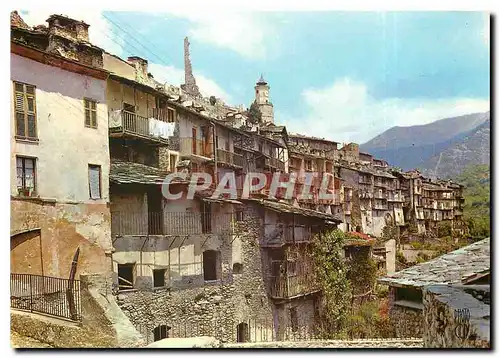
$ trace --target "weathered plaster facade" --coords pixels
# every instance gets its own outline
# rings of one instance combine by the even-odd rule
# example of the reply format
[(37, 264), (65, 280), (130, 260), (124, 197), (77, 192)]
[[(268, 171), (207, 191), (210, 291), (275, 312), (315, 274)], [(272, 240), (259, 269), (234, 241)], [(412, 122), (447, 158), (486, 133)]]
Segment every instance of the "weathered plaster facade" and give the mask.
[[(56, 66), (52, 66), (15, 54), (11, 54), (11, 91), (14, 92), (14, 82), (24, 83), (35, 86), (36, 110), (36, 140), (23, 140), (16, 137), (15, 124), (11, 128), (11, 235), (40, 228), (39, 236), (29, 238), (18, 236), (11, 238), (11, 271), (19, 273), (45, 274), (51, 276), (67, 277), (75, 250), (80, 247), (78, 272), (96, 273), (109, 271), (111, 267), (110, 257), (111, 249), (108, 177), (109, 169), (109, 156), (107, 126), (107, 110), (105, 94), (105, 80), (68, 71)], [(35, 158), (35, 191), (28, 197), (20, 197), (17, 185), (16, 157)], [(100, 199), (91, 199), (89, 193), (89, 165), (100, 165)], [(97, 128), (89, 128), (85, 126), (84, 97), (96, 101)], [(15, 111), (12, 105), (11, 110), (11, 122), (15, 123)], [(41, 264), (29, 264), (28, 257)]]

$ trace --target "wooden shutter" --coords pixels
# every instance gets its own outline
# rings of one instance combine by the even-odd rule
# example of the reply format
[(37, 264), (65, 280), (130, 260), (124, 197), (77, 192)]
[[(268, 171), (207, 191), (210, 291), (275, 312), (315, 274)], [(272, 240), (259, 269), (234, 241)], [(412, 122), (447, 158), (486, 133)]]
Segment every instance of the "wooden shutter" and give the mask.
[(36, 100), (35, 93), (36, 91), (35, 86), (19, 83), (15, 83), (14, 102), (16, 121), (16, 136), (35, 138), (37, 137), (36, 128)]

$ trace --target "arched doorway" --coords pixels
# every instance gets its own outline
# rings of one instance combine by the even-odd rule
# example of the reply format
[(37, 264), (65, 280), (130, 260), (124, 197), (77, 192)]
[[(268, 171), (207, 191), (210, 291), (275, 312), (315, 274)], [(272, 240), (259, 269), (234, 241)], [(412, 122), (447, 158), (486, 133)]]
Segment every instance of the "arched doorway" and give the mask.
[(249, 327), (247, 323), (242, 322), (237, 325), (237, 342), (248, 342), (249, 340)]
[(43, 264), (43, 258), (41, 240), (41, 229), (34, 229), (17, 233), (11, 236), (10, 259), (11, 263), (10, 264), (11, 273), (18, 273), (40, 275), (44, 275)]
[(156, 327), (155, 327), (153, 331), (154, 340), (155, 342), (162, 339), (169, 338), (169, 330), (172, 328), (166, 325), (160, 325)]

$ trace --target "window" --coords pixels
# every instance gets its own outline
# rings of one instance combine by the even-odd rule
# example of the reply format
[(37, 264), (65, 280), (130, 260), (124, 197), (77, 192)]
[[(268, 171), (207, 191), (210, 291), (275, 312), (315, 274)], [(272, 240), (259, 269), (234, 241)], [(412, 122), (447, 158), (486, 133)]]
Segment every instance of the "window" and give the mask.
[(35, 190), (36, 186), (35, 177), (35, 159), (26, 157), (16, 157), (17, 177), (17, 186), (19, 194), (25, 196), (31, 196)]
[(93, 100), (89, 99), (84, 99), (85, 121), (85, 126), (91, 128), (97, 128), (97, 102)]
[(153, 287), (164, 287), (165, 285), (165, 274), (166, 270), (164, 269), (154, 269), (153, 272)]
[(201, 213), (201, 217), (202, 233), (210, 233), (211, 231), (211, 207), (210, 203), (203, 202), (202, 206), (203, 210)]
[(177, 156), (175, 155), (170, 154), (169, 157), (170, 172), (176, 172), (177, 160)]
[(166, 325), (160, 325), (153, 329), (154, 339), (154, 341), (157, 341), (169, 337), (169, 333), (167, 332), (172, 328)]
[(197, 129), (193, 127), (192, 130), (192, 154), (197, 154)]
[(175, 110), (171, 108), (167, 108), (167, 121), (168, 123), (172, 123), (175, 122), (175, 114), (176, 114)]
[(295, 332), (298, 330), (298, 324), (297, 309), (296, 307), (292, 307), (291, 309), (290, 307), (290, 319), (292, 331)]
[(131, 289), (133, 288), (134, 276), (134, 268), (135, 264), (118, 264), (118, 280), (119, 290)]
[(412, 288), (395, 288), (395, 301), (394, 303), (398, 305), (411, 306), (415, 308), (422, 308), (423, 300), (422, 292), (420, 289)]
[(100, 199), (101, 197), (101, 166), (95, 165), (90, 165), (90, 163), (88, 167), (89, 173), (89, 194), (91, 199)]
[(242, 274), (243, 269), (243, 265), (240, 263), (234, 263), (233, 266), (233, 274)]
[(16, 124), (16, 136), (25, 139), (37, 139), (36, 122), (36, 107), (35, 86), (16, 82), (14, 82), (14, 95), (15, 99), (14, 101)]
[(127, 103), (123, 103), (123, 110), (124, 110), (128, 112), (135, 113), (135, 106)]
[(217, 271), (218, 271), (219, 252), (214, 250), (208, 250), (203, 252), (203, 272), (205, 281), (216, 280), (218, 279)]
[(239, 210), (235, 212), (236, 216), (236, 221), (239, 222), (243, 221), (243, 211), (241, 210)]

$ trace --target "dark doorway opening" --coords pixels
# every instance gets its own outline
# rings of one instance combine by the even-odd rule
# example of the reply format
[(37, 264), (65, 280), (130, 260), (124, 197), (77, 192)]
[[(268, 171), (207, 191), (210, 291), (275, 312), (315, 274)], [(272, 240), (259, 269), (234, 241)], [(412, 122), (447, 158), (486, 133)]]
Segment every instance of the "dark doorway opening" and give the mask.
[(162, 194), (160, 188), (155, 188), (147, 191), (148, 213), (148, 234), (153, 235), (159, 235), (163, 234), (163, 219), (162, 198)]
[(172, 328), (166, 325), (160, 325), (153, 329), (154, 339), (155, 343), (157, 341), (165, 338), (169, 338), (169, 330)]
[(249, 342), (249, 327), (247, 323), (242, 322), (237, 325), (237, 342)]
[(217, 274), (218, 258), (219, 254), (218, 251), (210, 250), (208, 250), (203, 252), (203, 268), (204, 280), (207, 281), (213, 280), (217, 280)]

